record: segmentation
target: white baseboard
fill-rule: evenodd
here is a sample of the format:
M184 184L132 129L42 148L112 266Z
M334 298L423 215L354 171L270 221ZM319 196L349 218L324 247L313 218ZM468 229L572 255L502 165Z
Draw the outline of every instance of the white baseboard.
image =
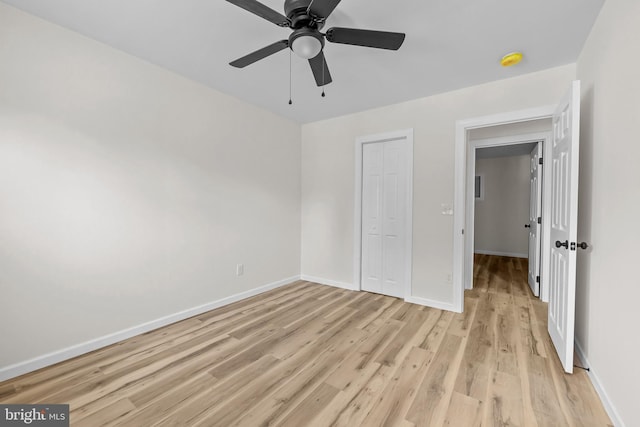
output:
M403 299L407 302L430 307L448 311L457 312L453 304L414 296L409 296ZM303 274L299 279L324 285L332 286L349 290L357 291L361 290L359 288L350 283L340 282L328 279L306 275Z
M479 254L492 255L509 257L524 258L528 258L528 254L509 252L505 252L486 250L475 249L474 252L475 253Z
M581 362L584 367L588 367L589 371L587 373L594 387L602 402L604 407L612 422L617 427L625 427L625 425L607 393L604 387L585 354L580 344L575 340L575 347L576 353Z
M454 305L450 303L418 297L413 296L405 297L405 301L411 303L439 309L449 311L455 312L459 313L460 311L456 309Z
M302 274L300 278L302 280L335 287L356 291L360 290L359 288L350 283L340 282L334 280L321 278Z
M0 368L0 382L61 362L121 341L153 330L206 312L259 294L299 280L301 276L294 276L277 281L215 301L185 310L126 329L81 343L18 363Z

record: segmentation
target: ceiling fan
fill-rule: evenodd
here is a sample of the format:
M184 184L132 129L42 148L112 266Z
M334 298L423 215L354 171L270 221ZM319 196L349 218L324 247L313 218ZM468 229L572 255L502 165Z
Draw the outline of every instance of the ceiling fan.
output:
M405 33L388 32L336 27L330 28L324 33L320 32L329 16L340 2L340 0L284 0L284 6L285 16L255 0L227 0L227 1L275 24L282 27L287 27L293 30L288 39L281 40L238 59L229 64L234 67L243 68L280 51L288 47L298 56L308 60L318 87L331 83L332 79L324 57L323 50L325 39L329 42L393 50L399 49L405 38Z

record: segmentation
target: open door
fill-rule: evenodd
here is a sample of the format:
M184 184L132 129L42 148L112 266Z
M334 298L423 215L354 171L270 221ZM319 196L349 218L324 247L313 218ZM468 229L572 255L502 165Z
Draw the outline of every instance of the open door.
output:
M542 143L537 143L530 155L530 200L529 223L524 226L529 228L528 251L528 282L533 294L538 298L540 294L540 266L541 210L542 201L541 194L541 181L542 175L541 171L542 147Z
M569 92L558 106L553 118L553 129L550 167L552 168L551 232L550 247L551 255L549 289L548 330L565 371L569 373L573 373L576 272L576 257L578 182L579 134L580 98L580 81L574 81Z

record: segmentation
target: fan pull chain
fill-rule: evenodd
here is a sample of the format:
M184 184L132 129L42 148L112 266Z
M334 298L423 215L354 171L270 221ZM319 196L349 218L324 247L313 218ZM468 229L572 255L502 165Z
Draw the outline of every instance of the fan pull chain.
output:
M324 97L325 97L325 88L324 90L325 82L325 72L324 74L325 68L325 58L324 53L322 57L323 62L322 71L322 81L323 85L322 88L322 92L321 96Z
M290 55L289 62L289 74L290 79L289 84L289 105L292 105L292 52L290 48L289 50Z

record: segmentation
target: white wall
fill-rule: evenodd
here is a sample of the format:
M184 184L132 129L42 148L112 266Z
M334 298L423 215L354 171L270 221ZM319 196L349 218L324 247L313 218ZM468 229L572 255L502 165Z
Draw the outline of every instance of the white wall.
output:
M449 304L453 301L453 286L447 279L452 273L452 216L443 216L441 204L453 205L454 149L456 120L558 103L575 75L575 66L569 65L519 77L503 80L355 114L309 124L302 126L302 274L348 284L353 281L354 191L354 143L355 137L409 128L414 128L414 162L413 263L412 292L414 296Z
M300 125L284 119L41 20L0 3L0 338L0 368L200 305L300 274ZM235 277L236 262L245 264L245 276Z
M638 224L640 216L640 183L638 123L640 116L640 27L640 3L636 0L607 0L579 58L577 65L577 76L582 82L582 96L579 219L578 238L592 244L591 250L579 252L577 290L576 337L601 385L609 396L619 414L620 420L627 426L640 426L640 412L638 405L640 374L638 359L640 352L638 301L640 301L640 283L637 269L640 235Z
M484 200L475 200L475 216L474 235L475 251L481 253L504 254L508 256L517 256L526 258L528 254L528 230L523 226L529 222L530 186L530 156L526 155L482 159L476 159L476 175L482 175L484 179Z

